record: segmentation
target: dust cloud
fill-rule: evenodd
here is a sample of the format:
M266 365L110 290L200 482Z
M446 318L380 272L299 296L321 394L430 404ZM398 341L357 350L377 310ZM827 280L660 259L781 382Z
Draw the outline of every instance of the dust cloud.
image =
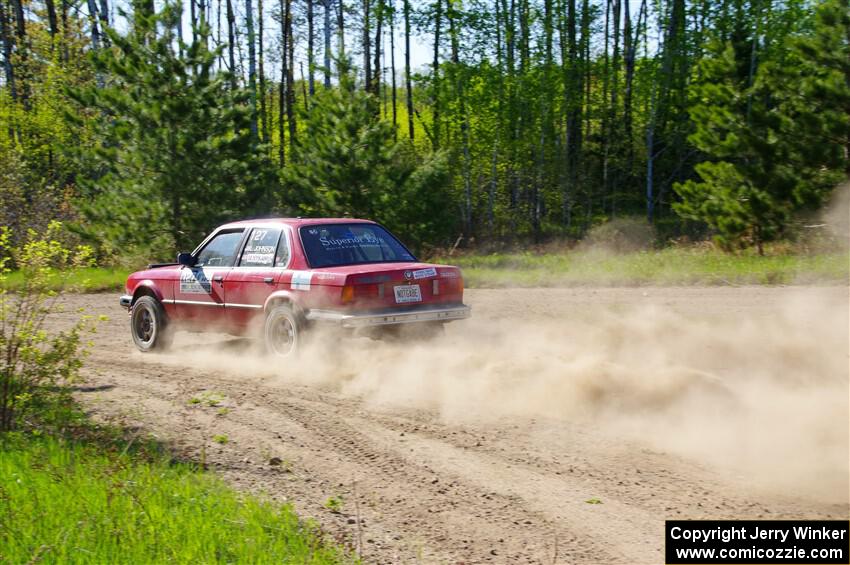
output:
M822 219L825 223L828 231L837 241L840 249L847 249L850 245L850 183L846 183L836 188L823 214Z
M787 489L835 502L848 502L850 421L848 291L847 287L786 291L774 306L751 310L683 311L661 303L647 306L599 305L565 316L545 316L533 309L504 313L494 306L466 321L450 324L445 334L430 340L386 342L316 331L298 361L279 362L267 358L204 353L196 362L237 374L257 376L272 385L307 384L390 409L422 409L438 413L446 421L485 423L510 418L532 418L559 426L575 423L607 436L621 438L742 474L761 488Z

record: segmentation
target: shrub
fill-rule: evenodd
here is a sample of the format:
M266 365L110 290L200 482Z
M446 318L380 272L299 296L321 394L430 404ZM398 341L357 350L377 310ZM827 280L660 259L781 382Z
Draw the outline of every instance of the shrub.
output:
M44 326L49 313L60 308L57 302L62 285L69 282L78 270L91 265L91 249L84 246L70 247L62 241L63 229L60 222L51 222L43 233L29 230L21 245L13 246L11 229L0 226L0 358L0 433L19 428L63 427L72 413L69 384L77 378L85 352L84 333L94 332L94 322L90 317L81 315L67 330L49 333ZM3 289L2 281L8 276L12 262L19 268L23 281L14 294Z

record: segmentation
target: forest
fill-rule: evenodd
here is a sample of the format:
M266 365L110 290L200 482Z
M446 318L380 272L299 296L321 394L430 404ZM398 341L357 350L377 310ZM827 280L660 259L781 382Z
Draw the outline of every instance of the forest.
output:
M458 246L490 250L580 238L595 226L626 216L651 223L661 241L713 239L724 249L763 248L767 242L795 238L850 172L850 7L847 0L283 0L188 0L188 4L147 0L0 0L0 199L0 222L18 236L63 220L106 262L128 257L170 258L174 250L190 248L211 228L228 219L280 215L369 217L384 223L419 251Z

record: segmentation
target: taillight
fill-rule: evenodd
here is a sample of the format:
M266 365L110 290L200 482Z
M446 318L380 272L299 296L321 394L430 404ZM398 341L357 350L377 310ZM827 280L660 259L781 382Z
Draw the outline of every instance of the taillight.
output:
M458 278L458 289L460 293L463 293L464 289L464 280L462 276Z
M353 301L354 297L354 285L345 285L342 289L341 295L341 299L342 303L348 303Z

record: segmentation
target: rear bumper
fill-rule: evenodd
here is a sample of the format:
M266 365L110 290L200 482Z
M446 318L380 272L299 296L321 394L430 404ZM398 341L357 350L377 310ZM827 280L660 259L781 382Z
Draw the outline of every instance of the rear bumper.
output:
M131 305L133 296L129 295L123 295L119 298L119 302L120 306L129 309Z
M378 311L352 313L324 310L311 310L306 315L307 320L337 324L344 328L361 328L413 323L432 322L445 322L467 318L471 316L471 307L464 305L454 306L423 307L411 310L398 311L393 309Z

